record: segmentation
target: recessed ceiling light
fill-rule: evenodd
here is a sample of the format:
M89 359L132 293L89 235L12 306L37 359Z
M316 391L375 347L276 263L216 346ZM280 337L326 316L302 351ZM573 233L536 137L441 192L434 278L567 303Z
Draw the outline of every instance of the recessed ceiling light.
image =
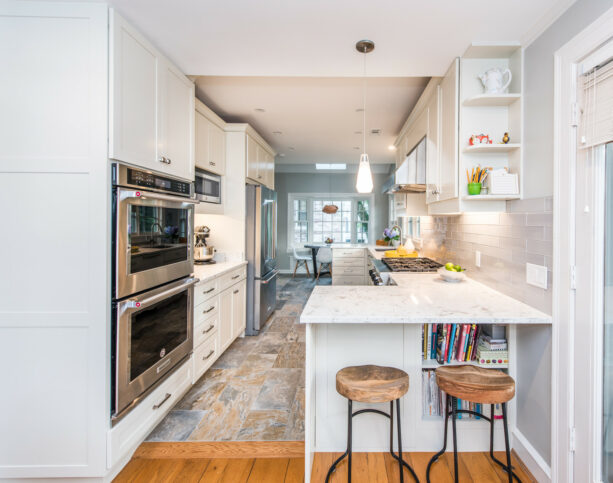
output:
M267 111L263 108L255 108L254 110L257 112L263 113Z
M372 135L380 135L381 133L381 129L372 129L371 132Z
M283 133L280 131L273 131L272 133L276 135L280 135Z
M392 145L389 145L388 148L390 151L395 151L397 149L396 146Z
M357 107L356 112L362 112L365 110L362 108L358 108Z
M316 163L316 166L315 164L317 170L346 170L346 163Z

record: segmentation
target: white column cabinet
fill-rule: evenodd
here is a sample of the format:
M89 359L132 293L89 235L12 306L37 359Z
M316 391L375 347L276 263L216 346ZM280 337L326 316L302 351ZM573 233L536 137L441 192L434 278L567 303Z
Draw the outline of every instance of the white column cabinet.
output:
M160 171L186 179L193 179L194 119L194 84L120 16L111 9L110 22L110 83L109 158Z
M246 281L244 280L235 285L231 290L232 292L232 340L242 334L246 327Z
M455 58L440 84L439 135L439 169L438 174L439 186L438 202L458 197L458 124L459 80L459 59Z

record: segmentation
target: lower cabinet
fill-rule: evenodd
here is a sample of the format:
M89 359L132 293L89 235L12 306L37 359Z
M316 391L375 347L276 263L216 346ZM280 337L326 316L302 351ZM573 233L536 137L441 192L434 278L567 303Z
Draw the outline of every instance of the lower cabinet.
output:
M220 326L218 332L218 338L220 351L224 351L229 346L233 339L232 326L232 289L227 289L220 294Z
M333 248L332 275L332 285L367 285L366 268L366 253L364 249L350 248Z
M244 280L236 284L232 289L232 329L233 339L241 335L246 330L246 281Z

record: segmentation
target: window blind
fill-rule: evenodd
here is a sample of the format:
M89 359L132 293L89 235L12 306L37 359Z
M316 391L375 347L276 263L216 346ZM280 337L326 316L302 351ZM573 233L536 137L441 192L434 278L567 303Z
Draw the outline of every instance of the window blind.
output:
M613 141L613 57L609 56L594 66L584 66L584 72L581 76L582 86L582 96L580 103L582 114L579 130L580 134L579 147L588 148ZM611 41L603 50L610 50Z

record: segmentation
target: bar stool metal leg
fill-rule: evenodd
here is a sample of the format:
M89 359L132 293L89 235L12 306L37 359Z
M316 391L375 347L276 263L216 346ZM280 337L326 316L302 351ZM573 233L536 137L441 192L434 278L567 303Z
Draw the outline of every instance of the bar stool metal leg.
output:
M419 479L411 466L403 459L402 454L402 446L400 409L400 399L396 399L397 413L397 421L398 441L399 455L396 455L393 450L393 405L394 401L390 401L390 422L391 420L390 429L391 433L390 440L390 452L393 458L397 460L399 464L400 476L400 481L404 483L404 477L403 466L407 468L416 482L419 483Z
M399 465L400 483L404 483L403 459L402 452L402 440L401 431L400 408L400 399L396 399L397 417L398 446L398 459Z
M454 461L454 479L455 483L459 483L458 468L457 440L456 423L456 417L457 399L454 397L451 398L452 412L452 433L453 439Z
M508 430L508 423L507 406L505 402L502 405L504 434L505 434L505 448L507 459L507 463L506 465L495 457L493 448L494 434L494 425L495 421L494 414L495 406L493 403L490 407L490 458L506 471L509 479L509 483L512 483L514 477L519 483L522 482L515 472L513 472L512 467Z
M431 483L429 475L432 464L436 462L440 456L444 454L446 450L447 445L448 423L450 412L449 408L451 399L449 396L445 396L445 405L444 428L444 440L442 449L431 458L428 464L426 472L426 479L427 483Z
M346 456L348 456L348 482L351 482L351 460L352 438L352 400L348 400L348 437L347 448L346 452L339 457L331 466L326 476L326 483L328 483L331 475L335 470L339 462Z

